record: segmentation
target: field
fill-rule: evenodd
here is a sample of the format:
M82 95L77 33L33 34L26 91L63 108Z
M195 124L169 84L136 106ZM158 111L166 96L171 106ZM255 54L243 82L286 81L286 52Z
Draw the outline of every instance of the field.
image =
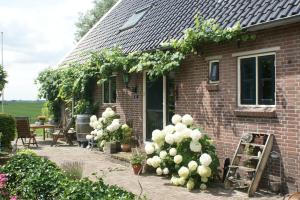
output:
M35 122L38 115L41 115L41 110L44 103L44 101L6 101L4 104L4 112L12 115L16 117L17 116L25 116L30 118L31 123ZM1 105L0 107L1 109Z

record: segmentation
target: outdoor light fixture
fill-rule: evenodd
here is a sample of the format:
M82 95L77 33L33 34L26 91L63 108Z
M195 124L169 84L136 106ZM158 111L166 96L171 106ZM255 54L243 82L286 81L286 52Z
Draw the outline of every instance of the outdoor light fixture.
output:
M128 89L130 87L128 87L131 77L129 73L125 72L123 72L123 80L126 88Z

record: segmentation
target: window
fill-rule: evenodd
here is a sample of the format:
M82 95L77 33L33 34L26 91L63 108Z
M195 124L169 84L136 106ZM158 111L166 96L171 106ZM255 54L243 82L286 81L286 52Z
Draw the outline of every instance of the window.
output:
M262 106L263 105L275 105L275 54L273 53L271 54L264 54L252 56L242 57L239 58L239 78L238 82L239 92L239 105L243 106L244 105Z
M149 9L152 6L148 6L148 7L141 9L135 12L123 25L120 29L120 31L126 30L131 28L135 26L143 17Z
M215 61L210 61L209 64L209 82L211 83L218 82L219 80L219 61L217 60L213 60Z
M112 77L108 80L103 83L103 103L116 103L116 77L114 76Z

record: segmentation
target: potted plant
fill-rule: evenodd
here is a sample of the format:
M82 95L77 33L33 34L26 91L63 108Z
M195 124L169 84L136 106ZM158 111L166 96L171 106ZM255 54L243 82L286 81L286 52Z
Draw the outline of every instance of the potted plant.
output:
M132 156L130 161L135 175L139 175L142 172L143 164L146 158L146 156L141 153L136 149L132 155Z
M44 125L44 124L46 120L46 116L42 115L40 116L37 117L37 118L39 121L40 125Z
M124 152L130 152L131 150L131 140L132 132L132 128L130 128L127 124L123 124L121 128L122 130L121 148L121 150Z

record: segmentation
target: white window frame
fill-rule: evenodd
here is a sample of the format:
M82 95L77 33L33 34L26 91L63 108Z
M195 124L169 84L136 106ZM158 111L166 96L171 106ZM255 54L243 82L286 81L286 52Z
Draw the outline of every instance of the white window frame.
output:
M238 57L238 96L238 106L241 107L276 107L276 54L275 52L271 52L269 53L254 54L252 55L242 56ZM258 77L259 77L258 72L258 57L262 56L266 56L268 55L274 55L274 76L275 80L274 91L274 105L259 105L258 102L258 87L259 89L258 82L259 82ZM255 105L251 105L241 104L241 73L240 75L241 69L241 59L250 58L251 58L254 57L256 58L256 103Z
M220 79L220 61L218 60L210 60L209 63L209 74L208 75L209 83L214 84L219 83ZM217 81L211 81L210 78L212 63L214 63L215 62L218 62L219 64L219 70L218 68L219 72L218 71L219 74L219 80Z
M102 85L102 102L105 106L106 105L116 104L116 101L115 103L109 102L105 102L105 99L104 90L105 92L104 87L104 82ZM111 102L111 79L110 78L115 77L117 76L115 75L111 76L107 81L109 82L109 99Z

